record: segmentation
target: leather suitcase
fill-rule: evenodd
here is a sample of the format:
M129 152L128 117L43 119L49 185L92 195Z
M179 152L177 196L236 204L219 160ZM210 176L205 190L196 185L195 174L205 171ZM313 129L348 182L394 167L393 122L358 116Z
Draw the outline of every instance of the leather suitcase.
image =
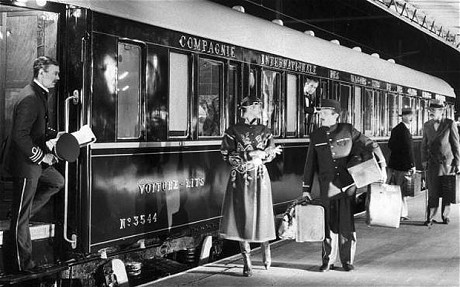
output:
M306 204L297 204L295 207L295 215L297 223L297 227L296 242L320 242L324 240L325 236L325 218L324 209L321 205L308 203Z
M367 197L366 211L367 217L367 224L370 225L399 228L402 202L400 186L377 183L372 183L370 187L369 193Z
M441 182L443 193L442 195L443 199L451 203L456 204L460 203L460 174L453 174L451 175L442 176L441 178Z
M405 176L404 179L404 183L401 191L404 196L408 196L413 197L417 194L421 192L421 174L416 172L409 176Z

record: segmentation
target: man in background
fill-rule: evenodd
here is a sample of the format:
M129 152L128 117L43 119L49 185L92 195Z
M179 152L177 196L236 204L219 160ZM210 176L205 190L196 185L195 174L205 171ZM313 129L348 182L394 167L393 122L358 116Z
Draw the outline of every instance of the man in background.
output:
M411 176L416 171L415 164L415 159L413 149L413 142L410 127L413 117L413 110L410 108L403 108L401 113L402 121L392 129L390 139L389 138L388 146L391 152L389 159L388 183L401 186L402 198L401 220L409 220L407 204L407 196L405 196L404 191L405 178Z

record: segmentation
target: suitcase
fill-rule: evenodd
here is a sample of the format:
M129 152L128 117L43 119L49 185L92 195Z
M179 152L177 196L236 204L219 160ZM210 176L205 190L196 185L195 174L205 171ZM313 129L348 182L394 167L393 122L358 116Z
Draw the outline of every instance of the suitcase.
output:
M352 177L357 188L360 188L375 182L382 180L382 173L380 168L374 156L372 158L356 165L348 168L348 171Z
M414 172L416 173L413 173L409 176L404 176L404 180L401 192L404 196L408 196L413 197L417 194L421 192L421 173Z
M324 240L325 236L325 218L324 209L321 205L308 203L298 204L295 207L295 215L297 223L296 234L296 242L320 242Z
M399 228L402 204L402 200L400 186L377 183L372 183L369 192L367 199L366 209L367 219L367 224L370 225Z
M453 175L449 175L441 176L441 183L443 192L442 196L444 198L442 199L454 204L460 203L460 174L451 174Z

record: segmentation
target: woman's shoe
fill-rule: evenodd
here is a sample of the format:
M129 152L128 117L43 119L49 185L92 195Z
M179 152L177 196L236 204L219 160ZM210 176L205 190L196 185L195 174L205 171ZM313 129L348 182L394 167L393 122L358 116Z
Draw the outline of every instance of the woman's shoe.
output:
M243 268L243 276L247 277L251 277L253 275L252 266L250 267L245 265Z
M269 269L271 265L271 253L270 246L268 242L264 243L262 245L263 260L264 266L266 270L270 270Z

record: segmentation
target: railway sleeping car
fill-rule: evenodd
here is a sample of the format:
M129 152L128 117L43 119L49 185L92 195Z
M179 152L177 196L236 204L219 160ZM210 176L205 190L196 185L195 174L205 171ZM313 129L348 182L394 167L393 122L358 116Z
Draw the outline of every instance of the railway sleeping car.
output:
M399 122L398 115L404 106L411 105L416 111L413 132L418 151L424 122L428 119L427 107L431 99L443 99L447 105L447 117L453 118L455 96L452 88L443 80L379 58L211 2L198 0L188 1L23 1L0 0L0 140L4 141L11 127L11 114L16 95L32 78L32 62L37 56L48 55L60 62L61 80L49 97L50 109L55 116L49 121L56 130L73 132L88 124L97 138L96 142L81 148L78 160L73 163L60 162L57 166L65 177L65 188L36 218L31 230L34 241L34 255L41 264L65 266L60 279L81 281L84 286L96 283L88 273L89 266L96 268L111 258L144 262L187 250L191 262L198 262L203 242L211 240L213 253L218 254L223 246L218 236L221 207L229 172L220 154L221 137L226 128L238 120L238 103L246 94L255 94L263 100L264 121L271 129L284 153L267 166L271 176L275 213L282 213L290 202L301 194L303 168L309 141L308 135L315 123L306 121L304 84L312 78L319 83L313 97L319 102L326 97L340 100L344 111L340 120L353 123L362 132L378 141L385 151L391 128ZM0 194L2 227L0 245L4 243L4 234L8 227L7 211L11 198L11 179L5 173L2 177ZM0 264L5 278L7 264Z

